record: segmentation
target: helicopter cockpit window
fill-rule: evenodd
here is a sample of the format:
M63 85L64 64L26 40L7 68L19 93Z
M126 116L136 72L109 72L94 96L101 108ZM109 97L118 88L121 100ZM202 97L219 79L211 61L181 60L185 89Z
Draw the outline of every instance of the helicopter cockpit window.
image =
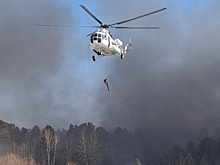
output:
M103 35L99 33L96 33L92 35L91 34L90 41L92 44L94 41L98 41L98 43L101 43L101 40L105 38L104 37Z

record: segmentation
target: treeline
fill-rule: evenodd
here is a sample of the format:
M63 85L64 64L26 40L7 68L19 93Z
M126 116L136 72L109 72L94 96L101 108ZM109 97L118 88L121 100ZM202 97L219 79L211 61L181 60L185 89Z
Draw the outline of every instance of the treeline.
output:
M219 165L220 163L220 140L214 140L210 137L206 137L202 139L202 141L197 145L195 145L194 142L190 141L184 146L182 147L178 145L175 145L165 153L163 157L156 157L152 158L152 160L150 164L155 165L161 165L165 164L170 165Z
M13 124L9 124L0 120L0 156L12 153L20 158L25 158L25 161L31 160L40 165L65 165L69 164L88 165L132 165L136 164L149 165L220 165L220 140L217 138L220 137L220 131L215 131L210 138L210 136L207 129L203 128L199 133L193 133L189 131L174 130L174 132L170 132L167 130L158 130L151 128L142 128L135 130L128 130L124 128L117 127L114 131L108 131L102 127L96 127L91 123L86 123L79 125L70 125L68 129L56 130L50 125L47 126L41 130L38 126L34 126L32 129L20 128L17 127Z

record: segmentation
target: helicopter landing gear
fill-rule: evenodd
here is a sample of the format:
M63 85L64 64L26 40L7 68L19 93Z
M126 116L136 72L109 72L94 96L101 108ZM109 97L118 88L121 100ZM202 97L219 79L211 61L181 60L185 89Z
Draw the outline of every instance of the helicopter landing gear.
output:
M96 61L95 56L92 56L92 60L95 61Z
M123 54L121 54L121 59L124 59L125 57L125 55Z

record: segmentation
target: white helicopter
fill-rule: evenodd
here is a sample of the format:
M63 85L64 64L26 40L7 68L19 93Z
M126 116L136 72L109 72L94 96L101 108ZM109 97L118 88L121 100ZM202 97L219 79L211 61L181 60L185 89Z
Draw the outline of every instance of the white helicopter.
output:
M115 23L111 24L104 24L88 10L85 6L81 5L80 5L85 11L97 21L100 25L101 26L92 26L90 27L101 28L99 29L93 33L92 33L87 36L91 35L90 38L90 47L94 52L98 54L98 56L115 56L113 55L120 56L123 60L127 51L133 49L130 38L130 43L125 46L124 48L122 47L123 45L122 41L118 39L114 39L108 30L108 28L127 29L157 29L160 27L128 27L114 26L117 25L122 24L139 18L143 17L162 11L166 9L167 8L163 8L146 14L133 18ZM92 56L93 61L95 61L95 56Z
M92 33L86 36L90 36L90 48L99 56L120 56L122 60L123 59L124 59L126 52L133 49L131 42L131 38L129 38L130 43L128 44L123 48L123 44L121 40L119 39L114 39L111 34L108 30L108 28L125 29L158 29L161 27L149 27L123 26L116 26L114 25L118 25L144 17L167 9L168 8L163 8L146 14L139 16L126 20L111 24L104 24L95 16L84 6L80 5L84 10L100 24L100 26L77 26L80 27L88 27L99 28L99 29ZM60 26L58 25L49 25L35 24L33 25L40 26ZM92 56L93 61L97 61L96 60L95 56ZM64 27L72 27L70 26L61 26Z

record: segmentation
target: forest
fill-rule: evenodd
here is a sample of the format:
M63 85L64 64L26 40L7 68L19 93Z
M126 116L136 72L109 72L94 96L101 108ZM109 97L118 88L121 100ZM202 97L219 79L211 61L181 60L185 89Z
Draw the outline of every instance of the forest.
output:
M199 131L195 133L189 130L181 133L181 131L177 133L173 134L162 132L156 132L155 130L148 128L140 128L136 130L129 130L125 128L118 127L111 131L107 131L104 127L97 127L92 123L84 123L80 125L74 125L70 124L68 129L56 130L50 125L45 126L42 130L36 125L31 129L21 128L21 129L12 124L0 120L0 164L4 165L8 156L11 161L17 158L26 161L28 165L220 165L220 130L218 129L210 135L209 130L203 128ZM16 165L20 165L19 163L15 163ZM25 163L21 163L22 165L26 165Z

